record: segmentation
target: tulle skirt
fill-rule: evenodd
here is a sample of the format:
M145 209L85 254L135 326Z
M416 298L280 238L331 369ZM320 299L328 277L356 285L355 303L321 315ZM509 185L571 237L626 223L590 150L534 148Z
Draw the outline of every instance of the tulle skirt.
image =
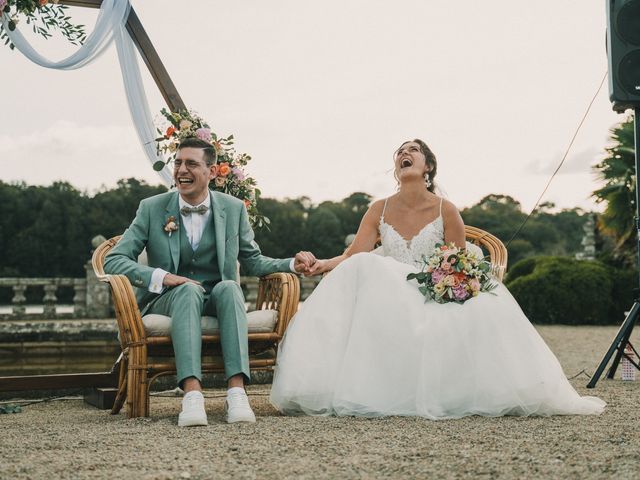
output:
M405 279L415 268L391 258L365 253L355 255L342 263L323 279L292 321L281 345L270 398L273 405L284 414L381 416L394 415L420 416L432 419L458 418L469 415L497 416L510 415L596 414L603 412L605 402L595 397L581 397L569 383L557 359L531 324L507 289L501 284L492 293L484 293L462 304L426 302L414 283Z

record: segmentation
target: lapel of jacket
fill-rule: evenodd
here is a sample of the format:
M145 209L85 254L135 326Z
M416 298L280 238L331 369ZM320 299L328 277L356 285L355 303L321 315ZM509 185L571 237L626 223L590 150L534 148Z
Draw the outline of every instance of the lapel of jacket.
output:
M221 196L217 195L215 191L211 191L211 202L213 226L215 235L218 266L221 277L224 281L225 248L226 226L226 214L223 202Z
M173 216L179 228L171 233L171 235L167 235L168 239L170 253L174 268L174 273L177 273L179 267L180 247L180 234L181 230L180 225L182 219L180 215L178 198L179 194L176 192L171 197L167 204L166 209L165 226L169 217Z

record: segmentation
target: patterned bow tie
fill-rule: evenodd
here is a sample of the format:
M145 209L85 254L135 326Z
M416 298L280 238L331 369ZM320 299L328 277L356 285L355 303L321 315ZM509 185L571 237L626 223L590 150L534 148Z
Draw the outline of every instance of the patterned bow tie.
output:
M191 207L185 206L180 209L180 213L185 216L191 215L193 213L197 213L202 215L208 211L209 207L204 205L200 205L196 207Z

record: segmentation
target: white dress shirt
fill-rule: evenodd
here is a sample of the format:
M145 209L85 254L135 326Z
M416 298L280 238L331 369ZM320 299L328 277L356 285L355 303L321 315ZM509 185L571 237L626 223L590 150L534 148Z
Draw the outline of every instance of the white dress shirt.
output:
M202 205L208 208L204 214L194 213L187 215L180 214L181 220L188 239L194 251L197 249L203 234L205 226L209 220L211 215L211 200L208 194L204 201L197 205L192 205L188 203L180 196L178 197L180 210L184 207L197 207ZM163 289L163 279L169 272L157 267L153 272L148 290L153 293L161 293Z
M188 207L198 207L202 205L209 209L203 214L193 213L189 215L180 215L183 226L193 250L197 249L203 234L205 226L210 219L211 213L211 199L208 194L206 198L202 203L195 205L190 205L179 195L179 208ZM164 287L163 282L164 278L169 272L157 267L153 272L148 290L153 293L161 293ZM296 273L294 267L295 259L292 259L289 266L291 271Z

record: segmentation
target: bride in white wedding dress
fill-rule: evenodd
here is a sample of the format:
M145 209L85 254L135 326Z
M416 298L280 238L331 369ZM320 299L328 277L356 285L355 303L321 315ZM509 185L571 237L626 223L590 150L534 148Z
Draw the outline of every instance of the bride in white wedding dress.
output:
M395 153L395 174L400 186L398 193L386 199L373 203L363 218L354 242L348 252L332 259L317 261L312 270L314 274L332 271L320 283L291 323L281 345L270 398L273 405L285 414L377 416L398 415L420 416L432 419L456 418L471 415L499 416L510 415L596 414L603 412L605 403L596 397L580 397L567 379L558 361L502 283L492 293L484 293L461 304L426 302L415 283L406 280L407 275L422 268L422 256L432 254L436 243L453 242L458 246L465 246L464 225L456 207L433 193L436 158L424 142L416 140L404 143ZM385 256L370 253L379 237Z

